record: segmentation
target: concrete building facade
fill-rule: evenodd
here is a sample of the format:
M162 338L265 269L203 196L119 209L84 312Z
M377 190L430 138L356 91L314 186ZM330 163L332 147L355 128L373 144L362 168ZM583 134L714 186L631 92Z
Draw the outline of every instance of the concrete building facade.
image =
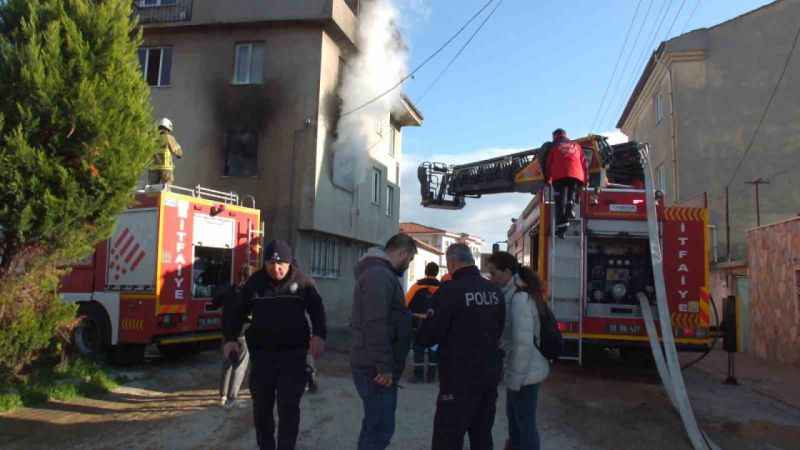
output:
M371 245L381 245L398 230L400 186L401 128L420 125L423 117L406 98L375 125L374 146L363 153L369 160L362 182L353 190L340 189L332 183L332 145L341 108L337 91L347 60L357 53L358 0L279 0L268 2L253 0L139 0L136 10L144 29L144 42L139 54L144 75L150 85L155 116L171 118L176 125L175 135L184 150L184 158L176 162L175 185L201 186L253 196L264 217L266 239L285 239L293 246L298 266L315 278L327 306L332 327L348 324L353 284L353 266Z
M445 253L448 247L455 243L463 243L469 246L475 259L476 265L480 270L482 263L482 252L485 242L480 237L464 233L458 233L410 222L402 222L400 226L400 232L410 235L417 241L424 252L418 253L406 274L406 286L410 286L415 281L422 277L418 274L424 274L424 266L429 262L436 262L440 267L440 278L447 273ZM437 261L434 257L438 257Z
M789 55L800 18L800 0L779 0L710 28L698 29L663 42L652 55L634 90L617 125L630 139L650 144L656 184L665 193L667 204L703 204L708 198L718 259L742 260L746 258L746 230L756 225L755 205L753 187L744 183L760 177L771 183L760 187L761 223L771 223L795 214L800 210L800 146L800 93L800 55L795 54L790 61L779 89L749 153L745 153ZM726 250L725 189L729 184L730 254Z

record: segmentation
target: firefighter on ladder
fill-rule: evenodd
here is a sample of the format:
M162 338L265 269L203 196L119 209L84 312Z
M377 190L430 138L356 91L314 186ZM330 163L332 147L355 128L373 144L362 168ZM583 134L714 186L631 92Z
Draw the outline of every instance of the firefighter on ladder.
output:
M553 139L552 144L547 147L543 161L545 161L544 172L546 180L550 183L555 192L556 216L557 227L556 236L563 237L570 221L576 218L575 208L579 206L579 193L586 184L588 177L587 163L581 146L577 143L568 139L566 132L559 127L552 133Z
M161 145L155 154L150 168L148 172L148 184L152 185L159 184L168 184L174 182L174 166L172 158L173 155L180 159L183 155L182 149L173 135L174 126L171 120L165 117L160 120L158 124Z

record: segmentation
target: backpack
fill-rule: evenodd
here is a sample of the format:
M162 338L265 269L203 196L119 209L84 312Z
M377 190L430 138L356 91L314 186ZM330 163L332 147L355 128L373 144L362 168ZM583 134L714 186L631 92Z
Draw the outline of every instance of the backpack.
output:
M563 338L558 326L557 321L551 309L539 295L534 300L536 305L540 321L540 344L533 343L546 359L551 361L556 360L563 354Z

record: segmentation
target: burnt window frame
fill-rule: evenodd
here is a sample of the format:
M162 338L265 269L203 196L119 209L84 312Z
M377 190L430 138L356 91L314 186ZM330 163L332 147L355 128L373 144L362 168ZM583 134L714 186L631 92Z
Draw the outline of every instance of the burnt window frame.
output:
M222 175L225 177L258 177L260 173L259 164L259 132L249 129L230 129L223 134L223 168ZM241 171L234 173L231 170L232 165L230 141L234 136L248 134L253 136L252 161L248 163L241 164L240 167L246 167L252 170L247 172Z

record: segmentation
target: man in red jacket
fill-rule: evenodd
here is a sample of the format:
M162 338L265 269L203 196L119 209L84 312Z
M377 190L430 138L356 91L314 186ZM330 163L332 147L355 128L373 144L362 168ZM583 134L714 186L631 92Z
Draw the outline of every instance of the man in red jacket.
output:
M568 220L575 219L575 208L578 202L578 193L583 187L587 180L587 163L582 149L580 145L568 139L565 131L560 128L553 131L553 143L548 153L546 166L548 179L556 192L557 236L562 237L568 225Z

